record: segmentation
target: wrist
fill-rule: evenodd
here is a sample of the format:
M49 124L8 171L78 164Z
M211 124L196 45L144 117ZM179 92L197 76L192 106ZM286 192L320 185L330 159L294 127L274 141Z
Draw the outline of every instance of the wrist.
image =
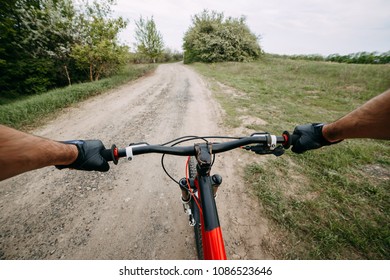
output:
M337 131L332 123L328 124L324 124L322 128L322 134L325 140L331 143L335 143L340 141L344 139L342 139L338 137Z
M68 144L61 143L62 148L61 150L62 152L58 162L57 165L69 165L75 162L78 157L79 152L77 147L76 145Z

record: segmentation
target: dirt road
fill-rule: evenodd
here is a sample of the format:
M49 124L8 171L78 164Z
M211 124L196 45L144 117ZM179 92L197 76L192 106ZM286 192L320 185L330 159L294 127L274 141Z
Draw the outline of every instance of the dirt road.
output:
M136 157L130 164L123 159L117 166L111 165L110 171L105 173L60 170L50 167L23 174L0 183L0 259L195 259L193 229L189 226L181 205L179 188L164 174L160 166L160 155L144 155ZM123 147L132 142L144 141L157 144L185 135L231 134L221 126L221 109L212 98L207 82L189 68L181 64L160 65L155 73L66 110L58 117L32 133L57 140L76 139L101 139L108 148L113 143ZM217 199L228 258L243 259L258 259L271 258L263 247L268 237L268 228L256 200L245 187L241 177L244 158L240 151L218 157L213 171L222 175L224 182ZM183 177L185 159L169 157L167 167L176 178Z

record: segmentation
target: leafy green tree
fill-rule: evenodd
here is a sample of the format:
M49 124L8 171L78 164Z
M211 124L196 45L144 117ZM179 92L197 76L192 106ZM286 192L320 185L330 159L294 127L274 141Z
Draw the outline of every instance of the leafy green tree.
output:
M5 0L0 9L0 45L3 46L0 51L1 71L0 84L1 92L8 96L16 96L20 94L32 94L45 91L54 86L60 86L66 84L64 80L65 76L68 84L72 83L68 69L68 65L73 63L69 55L71 47L74 42L75 27L73 21L76 13L72 0Z
M135 22L136 26L136 32L135 36L137 43L136 42L138 52L147 57L154 63L156 62L157 58L163 54L164 50L164 45L163 38L160 32L158 31L155 23L153 17L149 20L148 18L145 19L141 16L139 20Z
M76 40L77 29L74 23L77 14L72 0L42 0L37 8L32 9L27 6L19 8L21 24L27 32L22 39L18 43L21 48L30 53L32 57L39 59L40 58L50 59L57 64L63 69L69 85L71 84L71 80L68 69L68 65L70 62L70 54L71 48Z
M47 69L51 68L51 65L45 65L48 60L40 60L34 59L31 53L35 47L31 45L29 49L22 47L20 43L27 36L29 31L23 23L23 12L40 8L40 0L23 1L19 0L3 0L0 6L0 91L2 97L14 97L23 94L35 93L35 90L44 88L50 84L49 77ZM40 69L39 71L30 71L35 68ZM40 85L35 86L33 81Z
M251 32L245 21L245 17L237 18L228 17L226 20L224 14L214 11L210 12L206 10L192 17L192 25L185 34L183 47L185 52L184 55L184 62L189 63L198 61L203 62L238 61L249 61L257 58L263 53L259 45L257 36Z
M108 75L114 72L127 61L128 49L126 46L121 46L118 42L118 33L127 26L127 21L120 17L115 19L111 17L111 5L115 2L111 0L104 2L100 2L94 1L93 4L84 3L86 10L79 17L79 21L77 25L79 29L79 36L78 41L73 47L70 56L76 60L76 65L81 69L87 70L90 81L99 80L102 75Z

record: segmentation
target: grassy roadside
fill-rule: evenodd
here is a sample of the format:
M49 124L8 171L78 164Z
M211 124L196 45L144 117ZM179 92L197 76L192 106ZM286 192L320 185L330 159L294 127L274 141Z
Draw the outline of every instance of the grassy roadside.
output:
M61 109L64 108L93 96L100 94L120 85L136 79L155 69L156 65L129 65L117 74L109 78L106 78L96 82L77 84L64 88L52 90L45 93L28 97L5 104L0 106L0 123L12 127L20 129L25 127L37 125L43 119L57 112Z
M349 140L333 146L299 155L288 152L285 156L267 161L267 164L250 164L246 169L246 180L248 184L257 195L270 220L277 243L269 245L269 250L279 259L390 259L390 148L389 142L369 140ZM293 60L270 57L265 57L262 61L250 63L195 64L193 67L205 76L211 78L216 95L226 112L226 124L232 127L242 126L259 131L281 132L287 129L291 131L297 124L332 121L357 107L369 99L390 87L390 65L353 65ZM242 115L263 120L249 124L243 123ZM226 94L219 82L238 91L233 94Z

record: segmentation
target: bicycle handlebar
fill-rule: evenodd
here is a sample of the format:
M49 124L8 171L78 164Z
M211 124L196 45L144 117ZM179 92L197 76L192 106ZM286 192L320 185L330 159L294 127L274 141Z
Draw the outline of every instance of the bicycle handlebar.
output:
M192 156L196 154L194 145L190 146L186 146L176 147L160 145L151 145L144 143L140 144L132 144L126 148L118 149L114 144L110 149L106 149L101 152L102 157L107 161L112 161L116 164L118 163L118 159L122 157L127 157L128 160L132 160L132 156L142 154L153 153L166 154L180 156ZM211 143L212 147L212 153L215 154L224 152L247 145L253 144L257 144L261 147L267 148L272 151L276 148L278 144L283 146L284 149L287 149L297 141L298 137L297 135L291 135L286 130L281 136L277 136L266 133L255 133L248 137L244 137L231 141L220 143ZM205 143L201 143L198 145L207 145L206 141Z

